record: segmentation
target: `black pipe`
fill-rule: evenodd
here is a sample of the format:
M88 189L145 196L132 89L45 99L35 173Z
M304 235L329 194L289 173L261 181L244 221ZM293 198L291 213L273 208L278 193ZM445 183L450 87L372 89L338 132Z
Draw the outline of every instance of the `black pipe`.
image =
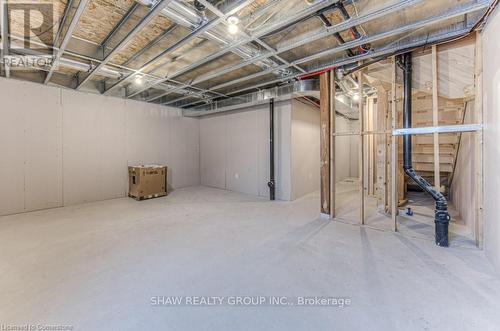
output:
M412 165L412 143L410 134L403 135L403 156L404 170L407 175L415 181L418 186L428 193L434 198L436 207L435 212L435 241L438 246L449 246L448 235L448 230L450 218L447 208L447 201L443 194L430 185L426 180L415 172ZM403 128L411 128L412 122L411 116L412 98L412 59L411 52L403 54L403 59L398 59L398 63L404 72L404 93L403 116Z
M403 82L404 90L403 107L404 111L403 122L403 128L411 128L412 124L412 61L412 57L411 53L405 53L403 56L403 62L402 64L404 72L404 84ZM412 146L411 135L403 135L403 151L404 169L412 169Z
M342 15L345 21L347 21L351 19L351 18L342 1L341 1L336 4L336 6ZM362 37L358 30L356 26L353 26L351 29L353 33L355 39L358 39ZM371 48L368 44L364 44L360 46L363 51L367 51Z
M297 19L276 30L266 34L265 34L259 38L264 39L271 36L281 32L295 25L306 21L320 14L328 11L336 7L338 5L335 3L323 8L304 17L300 18Z
M270 190L270 200L275 200L275 188L274 167L275 169L274 162L274 100L272 97L270 100L270 106L269 110L270 118L269 116L270 122L270 181L268 182L268 186Z
M326 16L322 13L318 15L319 18L323 23L325 27L331 27L332 25L331 23ZM334 32L334 36L337 40L340 45L344 44L345 42L345 41L338 31L335 34ZM353 51L351 49L347 49L346 51L350 57L351 57L355 55Z

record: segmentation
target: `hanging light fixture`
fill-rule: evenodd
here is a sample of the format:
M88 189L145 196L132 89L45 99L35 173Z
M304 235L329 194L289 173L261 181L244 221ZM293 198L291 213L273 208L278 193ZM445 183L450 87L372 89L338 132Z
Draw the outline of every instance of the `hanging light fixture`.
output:
M239 31L239 26L238 28L239 21L238 17L234 16L230 16L227 20L228 26L228 31L229 33L234 35L235 34Z

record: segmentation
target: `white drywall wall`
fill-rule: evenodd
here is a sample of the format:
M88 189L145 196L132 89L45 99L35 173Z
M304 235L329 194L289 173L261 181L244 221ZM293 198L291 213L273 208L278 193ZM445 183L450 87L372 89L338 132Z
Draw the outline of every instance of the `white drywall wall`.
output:
M200 119L200 172L202 185L262 196L269 196L269 189L267 185L269 178L269 105L265 104L230 112L205 116ZM275 161L276 195L278 199L291 200L299 198L311 192L319 190L320 184L320 129L319 110L296 100L275 103ZM358 141L356 136L337 137L336 157L337 163L336 181L357 176ZM358 122L348 120L341 116L336 116L336 127L338 132L351 132L357 129Z
M33 83L1 78L0 83L0 96L2 100L2 119L0 123L0 183L0 215L8 214L125 196L128 188L127 175L127 165L154 163L167 164L169 168L169 187L174 188L199 184L199 120L182 117L179 110L139 102L83 93Z
M358 176L358 150L359 140L358 136L350 135L341 135L341 134L359 131L358 127L358 121L353 121L339 115L336 115L335 122L336 132L340 135L335 137L335 181L338 182L347 178L356 177Z
M358 112L357 107L353 108L338 100L336 100L336 104L335 131L339 135L335 137L335 181L338 182L347 178L358 177L358 164L359 152L358 148L359 144L359 137L355 135L344 135L347 133L359 132L359 121L350 119L346 117L355 115ZM344 114L345 116L341 116L340 114Z
M500 211L500 205L499 201L500 193L500 177L499 172L500 156L500 62L498 59L500 52L500 44L498 41L498 37L500 29L500 10L498 6L489 18L484 31L482 34L483 40L483 98L484 126L483 139L484 147L483 151L484 183L484 247L487 255L500 271L500 223L499 219Z
M292 162L292 199L296 199L320 189L320 115L319 108L311 106L297 100L292 101L291 141L292 151L291 150Z
M475 161L475 134L471 133L462 133L452 184L450 190L451 200L453 205L458 212L461 220L471 234L475 232L474 223L476 200ZM474 102L467 103L466 112L464 123L471 123L474 110Z
M269 196L269 189L267 185L269 178L269 106L265 104L238 111L205 116L200 119L200 163L201 183L208 186L261 196ZM275 161L276 195L277 199L291 200L291 186L290 173L291 169L290 158L291 114L291 102L277 102L275 106Z

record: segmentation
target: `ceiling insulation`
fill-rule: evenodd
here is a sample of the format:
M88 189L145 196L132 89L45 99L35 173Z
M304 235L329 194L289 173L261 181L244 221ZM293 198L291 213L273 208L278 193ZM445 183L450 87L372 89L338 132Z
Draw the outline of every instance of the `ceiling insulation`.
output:
M117 53L109 62L122 64L130 58L162 33L174 24L166 18L161 16L158 16L150 23L143 29L141 33L136 35L127 45L124 49Z
M134 3L134 0L120 0L116 1L112 0L91 0L86 9L74 32L74 36L88 40L95 43L102 43L107 36L125 15ZM140 18L136 16L131 18L137 20Z

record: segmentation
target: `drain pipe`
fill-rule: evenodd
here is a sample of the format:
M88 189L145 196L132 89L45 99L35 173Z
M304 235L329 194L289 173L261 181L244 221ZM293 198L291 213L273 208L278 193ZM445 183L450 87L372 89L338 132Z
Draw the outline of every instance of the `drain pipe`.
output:
M274 98L271 98L270 101L269 107L270 130L270 181L268 182L268 186L270 190L270 200L275 200L275 188L274 167L275 169L274 162Z
M448 237L448 229L450 218L447 208L447 201L443 194L430 185L426 180L415 172L412 165L412 143L410 134L403 135L403 148L404 170L406 174L416 182L416 184L433 197L435 201L435 240L437 246L449 246ZM404 75L404 94L403 117L403 128L411 128L412 124L411 114L412 100L412 58L411 51L402 55L403 61L398 61L399 66L403 69Z

